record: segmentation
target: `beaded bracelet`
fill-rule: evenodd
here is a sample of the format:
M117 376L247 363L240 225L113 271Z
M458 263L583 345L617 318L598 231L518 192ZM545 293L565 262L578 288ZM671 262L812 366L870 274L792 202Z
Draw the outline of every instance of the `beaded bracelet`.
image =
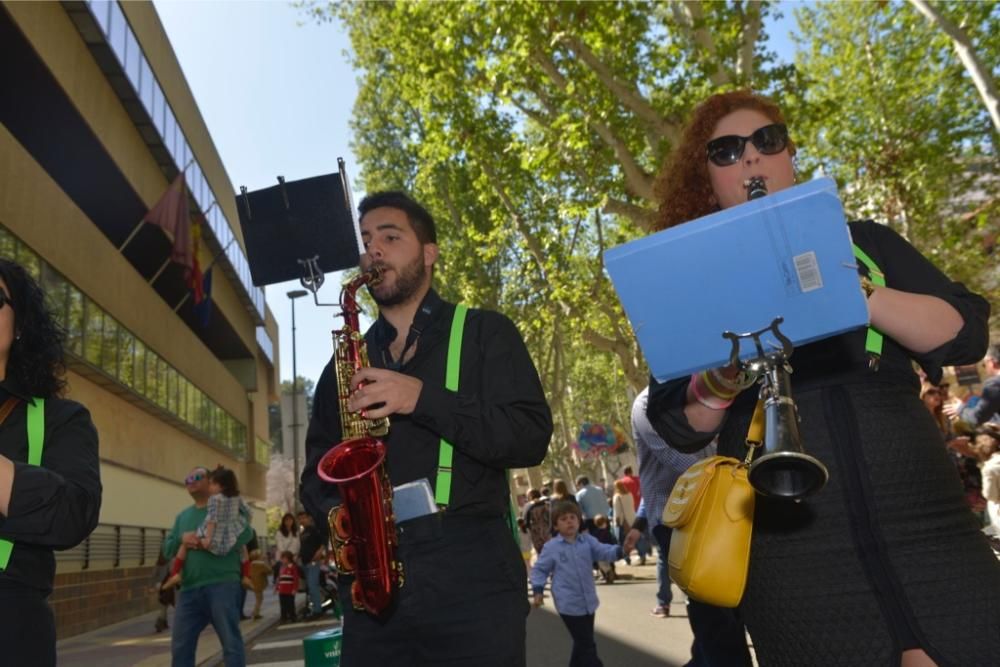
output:
M711 394L723 400L731 400L740 392L737 388L727 386L723 383L718 382L714 374L708 371L702 371L699 375L702 384Z
M712 368L709 372L714 382L723 388L723 389L738 393L751 386L756 382L757 378L754 374L746 371L739 371L735 377L730 379L725 377L719 368Z
M713 410L723 410L729 407L733 402L732 398L727 400L714 396L710 395L706 388L701 386L703 382L699 372L691 375L690 386L693 394L697 401L702 405Z

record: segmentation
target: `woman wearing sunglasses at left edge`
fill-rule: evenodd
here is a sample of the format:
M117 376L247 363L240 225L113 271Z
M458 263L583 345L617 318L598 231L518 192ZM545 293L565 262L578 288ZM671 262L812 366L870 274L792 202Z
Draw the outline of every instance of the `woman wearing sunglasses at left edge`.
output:
M4 564L0 577L0 664L44 666L56 665L56 639L54 617L47 600L52 590L55 571L54 550L69 549L83 541L97 525L102 493L99 469L98 436L88 410L78 403L61 398L65 388L63 347L64 333L48 312L40 286L20 265L0 257L0 414L6 414L0 425L0 540L0 564ZM29 423L42 426L41 459L38 465L29 464Z
M996 664L1000 651L1000 568L964 498L935 422L921 402L914 362L937 384L944 366L978 362L987 348L989 303L945 275L889 227L870 221L849 222L852 239L884 273L885 287L861 280L868 270L859 266L859 286L866 294L871 325L885 335L879 364L871 366L864 328L797 347L790 359L792 387L804 449L827 466L830 480L820 491L798 502L757 495L747 587L739 608L761 666L848 665L956 666ZM714 95L698 106L658 181L660 230L748 201L748 191L761 179L768 194L795 185L793 129L773 102L746 90ZM727 396L707 396L699 375L650 386L647 414L654 429L668 444L682 451L696 451L718 435L718 453L743 459L747 429L757 398L757 389L743 386L733 368L710 370L708 380L725 379ZM753 257L746 257L746 277L732 292L754 289ZM705 258L702 280L711 280L712 257Z

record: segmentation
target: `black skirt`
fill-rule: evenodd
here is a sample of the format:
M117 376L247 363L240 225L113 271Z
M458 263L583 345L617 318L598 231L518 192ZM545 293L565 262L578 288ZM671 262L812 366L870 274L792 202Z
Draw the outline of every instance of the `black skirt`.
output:
M911 388L877 382L813 388L795 395L805 451L823 461L831 475L824 489L800 503L757 497L749 579L741 607L760 665L898 665L901 651L921 647L941 666L997 665L1000 658L1000 566L963 497L961 485L930 415ZM720 436L720 452L742 458L751 401L734 410Z

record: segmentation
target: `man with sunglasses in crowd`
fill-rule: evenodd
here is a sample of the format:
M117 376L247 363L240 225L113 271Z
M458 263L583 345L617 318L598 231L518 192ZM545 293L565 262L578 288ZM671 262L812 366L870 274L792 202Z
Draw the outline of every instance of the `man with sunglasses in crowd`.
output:
M243 639L239 628L241 597L240 547L250 541L254 531L248 526L242 533L233 549L223 557L202 549L195 532L206 518L209 495L209 471L201 465L192 469L184 481L185 487L195 503L177 515L172 529L165 538L163 552L168 561L175 556L182 543L188 548L184 564L181 588L178 593L171 641L172 667L194 667L199 634L211 622L223 648L224 663L226 667L241 667L246 664Z

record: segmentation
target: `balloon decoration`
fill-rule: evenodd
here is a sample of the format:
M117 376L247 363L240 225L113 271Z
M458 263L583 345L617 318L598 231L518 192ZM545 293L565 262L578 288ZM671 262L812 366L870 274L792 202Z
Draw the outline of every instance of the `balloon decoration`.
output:
M623 451L627 448L627 440L621 429L609 424L585 422L581 425L577 440L572 443L573 448L583 457L590 457L605 456Z

